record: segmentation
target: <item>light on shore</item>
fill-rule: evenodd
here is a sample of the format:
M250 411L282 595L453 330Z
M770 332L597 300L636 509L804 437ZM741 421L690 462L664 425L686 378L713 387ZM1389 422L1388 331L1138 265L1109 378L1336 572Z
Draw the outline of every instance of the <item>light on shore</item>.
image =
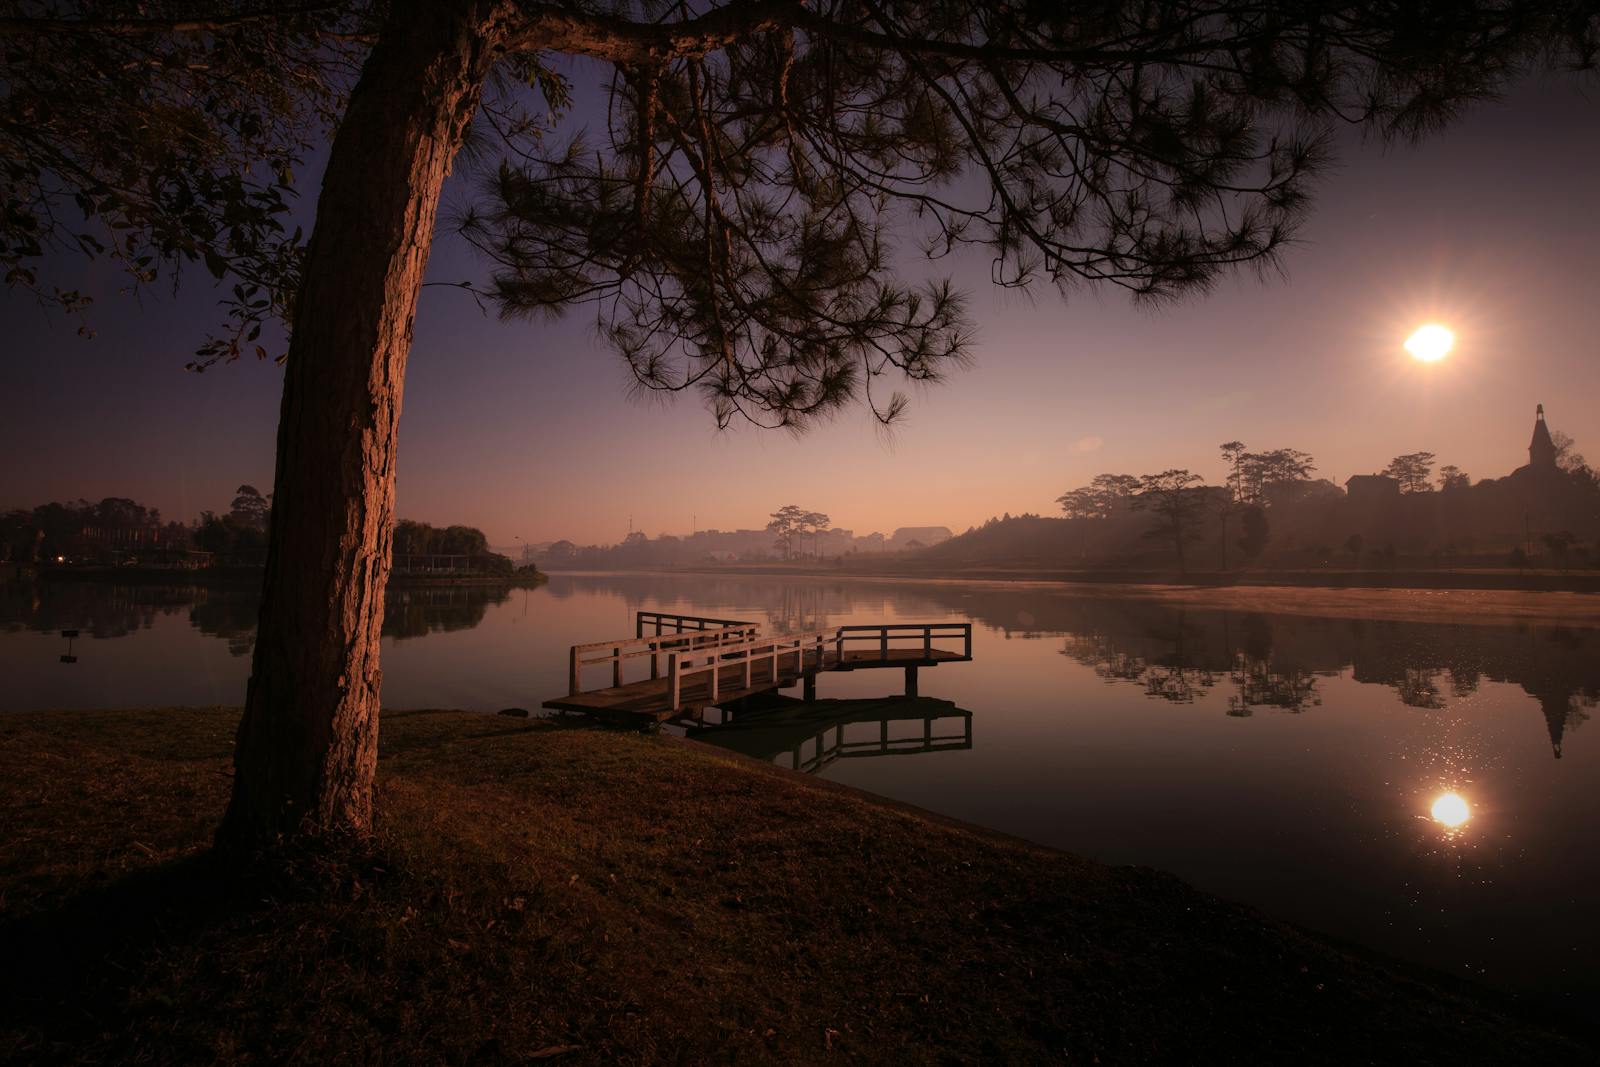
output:
M1404 343L1405 349L1418 361L1429 363L1441 361L1452 350L1455 338L1453 333L1442 325L1430 323L1416 329Z
M1434 799L1431 809L1432 818L1447 827L1452 828L1458 827L1468 821L1471 815L1469 806L1465 799L1455 792L1447 792Z

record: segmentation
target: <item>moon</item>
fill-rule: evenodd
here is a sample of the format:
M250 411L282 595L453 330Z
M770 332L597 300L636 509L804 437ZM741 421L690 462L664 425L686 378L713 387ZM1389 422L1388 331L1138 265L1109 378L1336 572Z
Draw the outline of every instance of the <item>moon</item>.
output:
M1435 363L1445 358L1454 346L1454 334L1442 325L1432 323L1419 326L1404 343L1404 347L1416 360L1426 363Z

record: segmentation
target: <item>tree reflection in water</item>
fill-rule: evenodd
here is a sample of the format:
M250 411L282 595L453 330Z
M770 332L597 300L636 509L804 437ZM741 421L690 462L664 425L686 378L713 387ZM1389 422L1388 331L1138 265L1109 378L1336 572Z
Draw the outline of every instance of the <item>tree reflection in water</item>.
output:
M1236 717L1249 717L1257 707L1275 708L1297 714L1323 702L1316 688L1316 675L1296 665L1276 671L1269 657L1254 657L1242 652L1238 655L1230 680L1237 688L1237 692L1229 697L1227 714Z
M190 625L203 634L224 640L233 656L247 656L253 651L260 593L253 587L226 585L119 584L114 582L44 581L0 585L0 629L51 632L66 628L80 629L85 636L102 639L124 637L152 627L157 617L187 613ZM433 633L469 630L482 623L489 607L507 601L510 589L493 586L423 586L390 589L386 601L383 635L400 641Z
M151 627L157 617L181 613L196 603L197 596L217 591L178 586L75 582L16 582L0 584L0 630L51 632L67 628L80 630L84 636L102 639L123 637Z
M386 598L383 635L399 641L425 636L431 633L469 630L481 624L489 607L503 603L509 598L510 588L490 586L421 586L389 589Z
M1272 615L1169 605L1156 600L995 585L873 583L848 579L633 574L627 575L563 575L536 593L551 614L563 612L567 597L616 597L628 607L760 620L768 632L796 632L843 622L900 618L972 620L980 639L1060 638L1062 655L1087 666L1109 685L1137 685L1152 699L1177 704L1203 704L1215 691L1225 714L1241 718L1269 711L1300 713L1321 705L1320 678L1339 675L1394 691L1399 705L1433 712L1472 695L1483 682L1518 685L1539 703L1557 759L1567 738L1600 702L1600 630L1530 623L1475 624ZM156 619L185 613L194 629L226 641L230 653L244 657L252 648L257 601L253 588L131 585L104 582L38 582L0 586L0 629L50 632L71 627L93 637L120 637L151 628ZM508 591L481 587L414 587L390 590L383 634L401 641L479 626Z
M1540 703L1555 758L1560 758L1565 737L1600 703L1600 634L1561 626L1449 624L1233 614L1126 604L1101 610L1096 628L1078 632L1065 628L1061 654L1088 667L1107 682L1137 684L1152 698L1174 703L1193 703L1226 679L1225 714L1245 718L1264 708L1298 714L1323 703L1317 679L1348 673L1357 682L1391 687L1401 705L1435 711L1474 694L1483 681L1518 684ZM1106 617L1120 624L1106 628Z

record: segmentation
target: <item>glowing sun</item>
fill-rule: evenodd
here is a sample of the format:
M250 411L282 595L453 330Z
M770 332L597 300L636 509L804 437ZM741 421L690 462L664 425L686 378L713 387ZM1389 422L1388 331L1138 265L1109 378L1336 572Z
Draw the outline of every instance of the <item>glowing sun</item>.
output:
M1427 363L1433 363L1442 360L1452 349L1455 341L1454 334L1444 326L1430 323L1420 327L1411 334L1404 343L1404 347L1416 360Z
M1466 823L1471 815L1469 806L1464 798L1453 792L1447 792L1434 799L1430 813L1433 819L1447 827L1454 828Z

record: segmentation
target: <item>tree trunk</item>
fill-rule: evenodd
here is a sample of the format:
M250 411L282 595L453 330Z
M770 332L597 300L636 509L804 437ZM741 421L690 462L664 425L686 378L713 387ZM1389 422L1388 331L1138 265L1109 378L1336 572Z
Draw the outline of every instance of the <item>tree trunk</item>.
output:
M397 1L363 70L331 148L295 311L280 414L269 550L253 667L236 748L234 790L218 840L225 848L254 849L289 836L368 831L371 822L380 690L379 645L394 523L396 433L415 308L433 236L439 195L503 36L497 0L414 3Z

